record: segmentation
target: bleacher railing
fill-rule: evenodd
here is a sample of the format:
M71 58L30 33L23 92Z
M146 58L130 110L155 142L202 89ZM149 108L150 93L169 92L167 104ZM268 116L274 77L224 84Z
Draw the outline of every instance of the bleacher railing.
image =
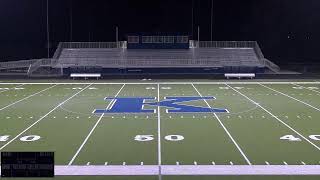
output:
M60 42L55 52L53 57L54 59L58 59L61 54L62 50L66 48L67 49L71 49L88 48L126 48L127 46L127 42L125 41L120 41L116 42Z
M197 43L197 47L202 48L255 48L256 44L257 44L256 41L201 41L199 42L195 42Z
M17 68L29 67L32 64L38 61L40 59L33 59L29 60L23 60L17 61L1 62L0 65L0 69L4 69Z

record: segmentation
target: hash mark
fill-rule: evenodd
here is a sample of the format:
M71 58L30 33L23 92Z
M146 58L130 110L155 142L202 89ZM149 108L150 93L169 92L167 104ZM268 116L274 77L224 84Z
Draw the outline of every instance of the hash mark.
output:
M306 165L306 163L302 161L301 163L304 165Z

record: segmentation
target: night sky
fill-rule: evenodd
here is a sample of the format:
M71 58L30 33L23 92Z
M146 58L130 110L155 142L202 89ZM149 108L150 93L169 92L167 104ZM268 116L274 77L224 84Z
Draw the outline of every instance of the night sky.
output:
M197 39L196 27L200 25L200 40L210 40L210 18L211 0L90 0L49 0L50 36L52 48L51 55L52 55L59 41L115 41L115 27L119 25L120 40L124 40L126 33L137 32L178 32L187 33ZM214 0L213 40L254 40L258 41L266 57L273 61L282 64L288 62L320 62L320 0ZM46 57L46 0L0 0L0 60L14 60ZM192 32L192 3L194 7L194 28Z

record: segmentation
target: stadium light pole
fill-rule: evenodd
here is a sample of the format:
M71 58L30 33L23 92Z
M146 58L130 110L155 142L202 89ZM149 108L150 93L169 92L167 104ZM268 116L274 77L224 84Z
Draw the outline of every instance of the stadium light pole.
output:
M74 41L73 40L73 0L70 0L70 42Z
M194 40L193 34L194 28L194 0L192 0L191 16L191 35Z
M198 47L199 49L200 39L200 26L198 26Z
M213 0L211 0L211 35L210 33L211 37L211 41L213 41Z
M45 5L47 5L46 9L47 9L46 19L47 27L46 26L47 30L47 58L50 58L50 37L49 32L50 34L49 27L49 0L47 0L47 4Z

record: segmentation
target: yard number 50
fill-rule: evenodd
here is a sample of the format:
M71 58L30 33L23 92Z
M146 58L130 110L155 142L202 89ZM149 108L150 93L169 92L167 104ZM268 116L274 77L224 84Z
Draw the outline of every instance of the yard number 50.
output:
M154 140L154 136L152 135L136 135L134 139L136 141L145 142ZM181 135L168 135L164 137L165 140L172 141L180 141L184 139L185 138Z

